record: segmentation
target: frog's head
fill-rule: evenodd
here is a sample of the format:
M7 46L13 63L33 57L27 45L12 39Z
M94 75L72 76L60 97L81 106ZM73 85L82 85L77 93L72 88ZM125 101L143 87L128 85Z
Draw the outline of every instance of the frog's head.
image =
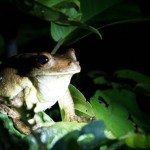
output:
M36 55L35 62L35 63L34 67L30 68L30 72L29 70L28 75L33 76L38 76L45 75L43 76L49 75L53 76L68 75L72 75L81 71L79 70L81 69L79 63L76 58L75 53L73 49L69 49L65 54L59 55L54 55L54 56L49 53L45 52L40 53Z

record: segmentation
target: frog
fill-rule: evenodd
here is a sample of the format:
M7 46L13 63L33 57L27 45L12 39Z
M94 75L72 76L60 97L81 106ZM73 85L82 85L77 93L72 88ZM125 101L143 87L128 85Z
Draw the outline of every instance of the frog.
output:
M1 64L0 69L0 113L6 113L13 121L15 127L22 133L27 134L31 133L33 126L42 127L42 125L38 125L38 114L41 112L51 108L57 101L62 112L64 112L64 118L61 119L64 121L73 121L82 122L82 119L76 115L74 107L74 103L68 87L74 74L80 73L81 67L79 62L76 57L75 51L72 47L65 52L66 53L60 54L55 54L53 55L48 52L32 53L24 53L13 56L6 61ZM34 114L29 117L28 118L29 114Z

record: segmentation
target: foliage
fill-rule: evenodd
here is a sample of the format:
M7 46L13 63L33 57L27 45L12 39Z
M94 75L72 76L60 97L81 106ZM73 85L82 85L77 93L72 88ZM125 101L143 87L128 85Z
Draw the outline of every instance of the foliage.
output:
M90 101L94 111L97 118L104 121L106 125L107 130L115 137L121 139L125 139L125 143L132 148L139 148L148 149L149 147L150 119L149 115L148 110L141 108L139 104L144 103L149 104L149 85L150 77L136 71L130 70L119 70L114 72L112 76L102 75L99 71L94 71L89 74L95 84L105 87L105 89L101 90L98 89L95 93L93 97L91 97ZM144 97L147 100L144 102L142 102Z
M55 41L58 41L64 39L64 44L68 45L69 44L73 43L89 34L91 32L98 34L102 39L102 37L101 33L97 30L109 25L123 23L127 23L140 21L149 20L149 15L144 15L144 14L140 8L140 3L132 0L133 1L127 0L93 0L95 1L87 0L68 0L70 1L64 0L56 0L58 1L51 0L47 1L37 0L31 0L33 1L26 0L20 1L22 0L15 0L15 4L22 10L31 14L39 17L43 19L51 22L50 30L52 37ZM83 29L87 29L88 30L83 30Z
M150 78L138 72L131 70L118 70L109 78L103 75L102 76L96 72L96 74L91 72L90 76L96 84L102 85L104 84L108 86L107 88L102 90L98 89L94 95L90 100L90 103L86 102L85 98L79 90L72 85L70 85L70 90L75 102L75 108L79 115L93 116L95 113L96 120L88 123L64 122L57 122L51 126L43 128L38 129L33 131L31 135L24 135L20 133L14 128L11 120L4 114L0 114L0 120L4 123L4 127L8 129L7 131L11 138L15 143L23 142L29 149L36 149L40 148L56 150L61 148L66 150L73 149L73 147L78 150L90 149L93 150L98 148L108 150L113 150L125 148L127 149L131 148L136 149L150 149L150 130L149 128L150 124L150 120L148 115L140 109L137 98L139 93L137 86L143 84L140 88L144 91L148 91L144 85L149 83ZM134 85L131 86L130 82L128 83L124 81L128 79L135 80ZM149 97L150 92L145 92L144 95ZM6 145L5 141L1 140L2 145L5 146ZM134 78L129 74L134 72ZM2 140L3 133L0 134ZM147 78L146 84L144 79ZM101 81L104 80L104 82Z
M95 116L96 120L88 123L64 122L60 121L51 126L43 128L33 131L31 135L24 135L20 133L15 129L11 120L6 114L0 114L0 124L1 128L0 137L0 149L47 149L53 149L51 150L62 149L68 150L70 149L83 150L88 148L90 150L98 149L103 150L130 149L150 149L150 128L149 130L150 122L149 115L140 108L139 104L142 101L141 96L146 99L146 103L149 103L150 89L150 77L132 70L119 70L110 76L100 74L99 70L96 72L90 72L89 76L93 81L94 85L97 85L97 90L88 102L81 92L72 85L68 86L74 99L76 113L80 116L87 116L91 117ZM35 16L48 22L50 22L49 31L52 37L52 39L60 44L69 45L77 41L91 33L96 33L101 39L102 37L100 30L104 27L122 23L128 23L140 21L149 20L149 15L145 15L139 6L140 2L132 0L93 0L95 1L87 0L51 0L47 1L37 0L6 0L19 8L20 10ZM36 38L37 33L40 37L40 30L43 35L43 27L38 30L32 38ZM23 33L20 38L24 37ZM3 140L5 136L7 140Z
M145 13L141 6L143 4L147 5L146 1L143 2L131 0L93 0L95 1L87 0L50 0L46 1L38 0L1 0L0 3L9 2L18 7L21 13L22 11L28 13L48 22L50 22L50 26L40 26L38 27L35 23L36 28L32 28L32 24L35 22L29 19L28 24L24 21L19 32L21 34L19 37L19 43L24 43L25 41L29 42L36 38L36 35L41 36L48 31L51 35L53 40L57 42L62 40L63 45L69 45L78 41L91 33L96 33L102 40L101 29L110 26L117 24L128 23L132 23L144 21L150 19L149 13ZM27 33L30 29L28 28L29 24L32 31L29 36L25 39ZM2 44L0 42L0 47Z

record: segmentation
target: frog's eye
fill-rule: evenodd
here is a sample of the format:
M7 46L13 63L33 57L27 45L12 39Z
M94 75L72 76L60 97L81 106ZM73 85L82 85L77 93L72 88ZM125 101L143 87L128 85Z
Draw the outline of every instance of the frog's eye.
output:
M42 65L46 64L49 60L49 58L48 57L44 55L40 55L37 59L37 62Z

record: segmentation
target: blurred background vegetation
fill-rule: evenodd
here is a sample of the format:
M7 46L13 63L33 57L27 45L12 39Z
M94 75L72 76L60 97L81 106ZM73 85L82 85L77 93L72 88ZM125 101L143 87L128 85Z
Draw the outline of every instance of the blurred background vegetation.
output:
M149 132L148 128L149 124L149 118L150 110L145 108L150 106L150 101L149 97L150 91L150 64L149 60L150 38L150 8L148 0L92 0L49 0L45 1L41 0L0 0L0 60L2 62L9 57L18 53L27 52L34 52L45 51L52 52L55 46L61 44L60 48L58 49L57 53L62 52L71 47L75 49L82 68L80 75L74 80L73 84L81 91L88 101L91 101L92 106L98 119L103 119L105 123L114 134L117 138L113 142L105 137L109 141L100 149L124 149L146 149L150 146L149 142ZM117 120L117 121L113 117L108 118L110 109L116 107L114 103L112 104L111 99L118 104L119 102L118 97L124 101L121 105L127 105L126 110L129 110L127 115L127 111L122 111L116 110L115 115L120 114L126 114L125 117L129 118L137 127L135 133L142 133L142 135L134 136L139 140L131 139L137 143L142 139L144 142L144 146L131 144L128 141L127 148L119 138L126 135L130 131L135 131L125 120ZM76 142L77 136L77 132L65 138L69 139L73 138L77 149L84 149L88 147L92 149L97 148L99 149L100 145L95 141L90 145L82 144L81 148ZM101 108L97 102L99 96L102 97L101 102L106 108ZM95 123L94 127L104 127L102 122L98 123ZM125 133L116 125L116 121L123 128L125 128ZM0 137L8 135L5 131L1 133ZM16 137L16 142L13 143L9 137L10 145L19 141ZM56 147L62 144L60 140L56 145ZM102 139L95 135L95 139L101 140ZM99 115L106 111L107 111L104 116ZM113 90L123 90L121 93ZM99 110L96 106L99 106L103 111ZM22 140L22 143L26 143L26 140ZM5 141L1 140L4 146ZM112 126L117 126L116 128L112 128ZM28 141L32 141L30 137ZM103 93L97 90L102 90ZM129 103L130 100L134 103ZM110 124L115 121L115 124Z

